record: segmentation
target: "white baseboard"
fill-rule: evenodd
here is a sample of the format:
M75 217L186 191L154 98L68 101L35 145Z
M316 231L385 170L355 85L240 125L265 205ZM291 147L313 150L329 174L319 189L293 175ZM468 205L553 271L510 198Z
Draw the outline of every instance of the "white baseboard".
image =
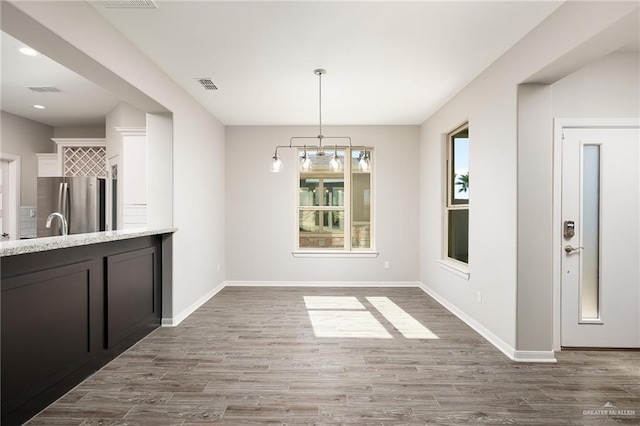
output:
M518 351L509 344L455 306L446 299L424 284L420 283L420 288L426 293L461 320L467 324L490 343L507 356L511 360L519 362L537 362L552 363L557 362L552 351Z
M419 287L422 283L415 281L225 281L225 286L233 287L234 286L248 286L271 287L374 287L378 288L383 287Z
M177 315L171 318L163 318L161 322L161 326L166 327L174 327L178 325L185 319L199 308L205 303L219 292L225 287L225 283L223 282L207 293Z
M555 356L554 350L546 351L522 351L516 350L514 356L513 360L520 362L550 363L557 363Z

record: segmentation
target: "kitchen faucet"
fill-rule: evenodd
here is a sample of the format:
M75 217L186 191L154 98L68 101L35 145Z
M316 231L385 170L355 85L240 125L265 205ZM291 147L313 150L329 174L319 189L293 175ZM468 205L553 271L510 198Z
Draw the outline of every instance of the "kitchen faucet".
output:
M55 217L59 218L61 222L61 231L63 236L69 235L68 234L68 226L66 218L61 213L57 212L53 212L48 216L45 227L49 228L51 227L52 219Z

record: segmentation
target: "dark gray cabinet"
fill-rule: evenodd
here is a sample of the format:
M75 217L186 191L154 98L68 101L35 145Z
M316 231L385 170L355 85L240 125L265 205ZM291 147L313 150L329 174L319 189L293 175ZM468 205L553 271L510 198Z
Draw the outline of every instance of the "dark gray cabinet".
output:
M2 425L22 423L160 325L161 317L161 264L162 236L158 235L1 258L1 337Z

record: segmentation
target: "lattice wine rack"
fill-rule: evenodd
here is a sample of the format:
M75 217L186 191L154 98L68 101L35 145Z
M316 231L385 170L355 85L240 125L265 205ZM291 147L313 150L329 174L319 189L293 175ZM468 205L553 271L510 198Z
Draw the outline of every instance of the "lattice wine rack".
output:
M64 161L64 176L92 176L106 178L106 148L97 146L95 147L64 147L63 155Z

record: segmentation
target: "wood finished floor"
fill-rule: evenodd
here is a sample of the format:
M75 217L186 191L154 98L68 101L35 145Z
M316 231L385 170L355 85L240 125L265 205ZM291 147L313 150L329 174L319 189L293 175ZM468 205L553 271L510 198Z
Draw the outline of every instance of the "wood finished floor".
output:
M31 420L29 426L118 425L186 426L213 423L232 425L255 424L338 424L379 425L424 424L444 425L479 424L574 425L613 423L640 424L640 351L564 351L557 354L558 364L525 364L511 362L499 351L420 290L413 288L276 288L230 287L223 290L176 328L160 328ZM607 414L584 410L605 410Z

